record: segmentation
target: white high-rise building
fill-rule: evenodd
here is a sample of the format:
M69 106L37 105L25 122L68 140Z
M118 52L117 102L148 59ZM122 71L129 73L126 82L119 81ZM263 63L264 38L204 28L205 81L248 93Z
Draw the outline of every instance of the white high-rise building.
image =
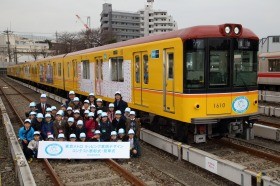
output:
M147 0L147 4L146 4L145 8L139 11L140 15L140 30L141 36L147 36L149 35L161 33L173 31L178 29L176 21L175 21L171 15L168 15L167 11L163 10L153 10L153 0Z

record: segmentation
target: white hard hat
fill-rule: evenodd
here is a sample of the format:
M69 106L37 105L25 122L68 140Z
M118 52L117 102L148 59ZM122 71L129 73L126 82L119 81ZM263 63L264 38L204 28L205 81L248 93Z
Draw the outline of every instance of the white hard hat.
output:
M88 117L94 117L94 113L93 112L89 112Z
M51 109L53 110L57 110L56 106L52 106Z
M79 110L75 110L74 113L75 115L76 113L80 114L80 111Z
M102 112L101 117L108 117L107 113L106 112Z
M25 119L24 123L30 123L31 125L31 120L29 119Z
M97 113L98 115L103 113L103 111L102 110L98 110Z
M73 91L69 91L69 95L73 94L74 96L75 92Z
M93 108L97 107L93 104L91 104L90 107L95 107Z
M58 134L58 138L65 138L65 135L63 133L59 133L61 134Z
M100 98L99 98L95 101L97 102L101 102L104 101Z
M77 123L77 125L83 125L83 120L78 120Z
M38 113L36 117L38 118L42 118L40 119L44 118L42 113Z
M128 106L125 110L125 112L130 112L131 110Z
M59 110L56 114L56 115L60 115L63 116L64 114L63 110Z
M118 134L124 134L125 132L123 128L121 128L118 130Z
M109 106L109 108L114 108L114 104L112 103L110 103Z
M35 102L31 102L29 105L29 107L35 107L36 105L36 103Z
M130 115L136 115L135 112L136 111L132 111L131 110Z
M76 135L74 134L70 134L70 138L76 138Z
M89 114L89 110L85 110L84 113L85 114Z
M122 114L120 110L117 110L115 113L115 115L121 115Z
M54 137L51 133L49 136L48 134L48 139L54 139Z
M79 102L80 101L78 97L74 97L73 101L75 102L78 101Z
M89 105L89 100L84 100L84 103L88 103Z
M117 135L117 132L116 131L112 131L111 134L111 136L116 135Z
M121 92L120 91L116 91L115 94L116 96L117 94L121 95Z
M51 114L45 114L45 118L51 118Z
M51 112L52 110L52 108L48 107L46 110L46 112Z
M73 110L72 107L67 107L67 111L71 111L70 110L72 111Z
M73 117L69 117L68 120L68 122L70 122L74 123L74 118Z
M32 112L31 111L29 115L36 115L37 113L33 111Z
M86 138L86 134L82 132L81 134L80 132L80 138Z
M40 132L38 131L36 131L32 134L35 135L40 135Z
M94 93L89 93L89 96L94 96Z
M134 134L136 133L132 130L134 129L130 129L128 132L128 134Z
M46 94L41 94L40 98L41 97L42 98L46 98L47 97Z
M101 134L100 131L101 130L95 130L94 134Z

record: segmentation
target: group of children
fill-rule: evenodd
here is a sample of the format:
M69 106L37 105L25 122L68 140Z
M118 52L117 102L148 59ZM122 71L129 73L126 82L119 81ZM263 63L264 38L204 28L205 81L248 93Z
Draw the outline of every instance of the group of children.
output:
M31 102L29 106L29 111L25 113L28 118L24 121L24 126L19 131L19 137L22 142L23 152L30 163L37 155L38 145L40 140L51 141L58 141L105 142L121 142L126 141L130 142L130 150L131 157L138 157L141 155L140 151L139 140L140 130L141 124L134 111L127 107L127 103L122 100L121 94L118 90L115 95L115 102L108 105L108 107L104 106L101 99L95 99L94 93L90 93L87 99L82 102L76 96L74 91L69 91L69 100L58 109L54 106L47 105L47 99L45 94L42 94L40 98L40 103Z

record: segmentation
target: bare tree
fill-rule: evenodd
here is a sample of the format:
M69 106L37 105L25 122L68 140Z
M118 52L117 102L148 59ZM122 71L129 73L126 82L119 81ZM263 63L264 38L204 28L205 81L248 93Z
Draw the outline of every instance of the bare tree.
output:
M39 55L40 55L40 51L36 48L34 48L30 50L30 54L31 54L35 61L37 60Z
M40 54L44 57L42 58L46 58L49 54L48 49L45 48L47 47L43 47L40 51Z

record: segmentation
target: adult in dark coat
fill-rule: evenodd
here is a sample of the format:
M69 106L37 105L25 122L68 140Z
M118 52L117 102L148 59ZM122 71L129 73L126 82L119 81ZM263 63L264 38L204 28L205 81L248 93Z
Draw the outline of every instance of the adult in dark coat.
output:
M120 110L117 110L115 113L115 117L112 122L112 130L119 131L120 128L121 130L121 128L125 130L126 130L126 121L122 116L122 114Z
M101 116L100 126L99 127L101 134L101 140L106 141L110 141L110 137L112 129L112 126L109 120L108 119L107 113L103 112Z
M122 98L121 94L118 90L115 94L115 98L114 105L115 110L120 110L122 113L123 115L125 112L125 110L128 106L127 102L123 101Z
M76 97L75 92L73 91L69 91L68 95L68 99L65 104L66 106L67 108L71 102L73 102L74 97Z
M52 106L49 104L47 104L47 98L46 94L41 94L40 99L40 103L39 103L36 105L37 113L42 113L44 115L46 114L46 110L49 106L50 107Z

